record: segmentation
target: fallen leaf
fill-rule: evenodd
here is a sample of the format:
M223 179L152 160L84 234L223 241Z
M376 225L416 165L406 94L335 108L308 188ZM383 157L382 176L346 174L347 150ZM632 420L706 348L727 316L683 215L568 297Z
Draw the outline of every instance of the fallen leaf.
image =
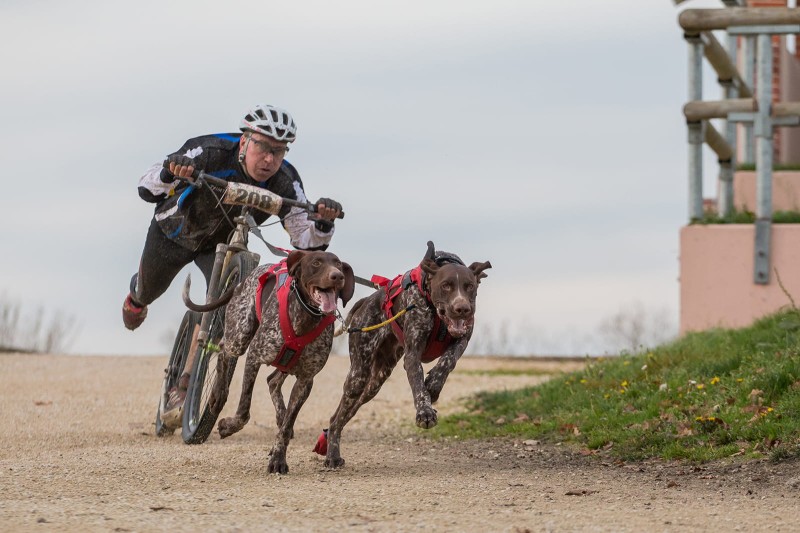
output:
M578 427L573 424L569 423L567 423L562 425L558 428L560 432L565 433L571 432Z
M760 403L763 400L759 397L763 395L763 391L758 389L752 389L749 395L750 400L754 404Z

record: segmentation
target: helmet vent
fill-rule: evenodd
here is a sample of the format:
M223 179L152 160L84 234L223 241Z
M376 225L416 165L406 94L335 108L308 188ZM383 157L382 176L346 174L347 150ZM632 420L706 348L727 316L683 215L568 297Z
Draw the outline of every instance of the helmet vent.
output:
M282 142L291 142L295 140L296 132L296 125L290 114L285 110L269 105L257 105L246 114L240 125L241 131L253 131L267 136Z

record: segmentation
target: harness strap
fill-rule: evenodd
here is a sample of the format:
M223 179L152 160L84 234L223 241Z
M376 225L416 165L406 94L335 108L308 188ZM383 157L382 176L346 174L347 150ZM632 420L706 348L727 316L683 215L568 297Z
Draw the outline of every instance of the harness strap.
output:
M292 278L288 277L279 287L277 293L279 305L279 314L281 330L284 338L284 343L278 355L271 365L286 373L295 366L306 346L312 342L330 325L335 321L335 315L326 315L322 317L316 327L302 336L297 336L292 326L288 311L288 300Z
M265 239L254 219L251 214L247 214L246 219L251 232L262 241L273 254L280 257L288 256L290 250L278 247L273 245L267 241ZM356 275L354 277L355 282L364 286L374 289L378 288L377 284Z
M384 298L383 309L387 318L387 322L391 322L392 331L400 344L405 346L405 338L403 330L396 321L393 309L395 300L397 296L412 285L416 285L430 305L431 301L430 295L424 289L424 273L420 265L413 269L390 280L377 275L372 276L372 281L384 288ZM443 354L446 349L454 340L449 334L443 321L439 318L438 313L434 313L434 324L425 349L421 357L421 361L426 363L434 360Z
M277 287L276 292L278 300L279 321L284 342L272 365L282 372L288 372L296 365L305 347L316 339L335 319L334 315L324 315L316 327L302 336L297 336L292 326L289 314L289 304L288 300L293 279L288 273L285 258L278 263L270 266L268 270L259 277L259 283L255 297L256 314L260 323L262 319L262 297L264 286L270 282L270 278L274 278Z
M275 264L269 265L268 270L258 277L258 285L255 296L255 308L258 321L261 322L262 318L262 297L263 290L268 281L271 276L274 276L279 284L283 283L288 276L288 269L286 263L286 259L283 259Z

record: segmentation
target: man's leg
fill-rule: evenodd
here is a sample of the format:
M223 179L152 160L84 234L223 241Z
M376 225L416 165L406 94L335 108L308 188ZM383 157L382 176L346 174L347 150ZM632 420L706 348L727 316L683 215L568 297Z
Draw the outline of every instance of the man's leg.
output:
M137 328L143 322L147 312L147 305L155 300L164 293L180 270L195 259L198 254L179 245L165 236L155 220L151 220L138 271L132 278L130 290L123 305L123 320L127 328L132 330Z
M200 324L196 324L194 329L184 370L179 379L178 386L174 395L170 392L170 400L167 405L168 410L177 407L182 407L188 386L191 371L197 354L198 342L198 337L200 330ZM209 251L201 252L195 257L194 261L205 277L207 288L209 285L215 257L215 251Z

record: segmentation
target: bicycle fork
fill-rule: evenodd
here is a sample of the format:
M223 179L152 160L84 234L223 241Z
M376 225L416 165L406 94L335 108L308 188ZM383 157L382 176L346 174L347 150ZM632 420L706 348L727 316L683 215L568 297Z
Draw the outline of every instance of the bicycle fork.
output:
M206 344L208 340L211 319L214 312L207 312L203 314L200 325L195 327L189 352L189 356L184 369L191 371L200 348ZM217 245L215 252L215 258L209 283L206 295L206 303L211 302L219 287L221 274L226 263L229 246L223 242Z

